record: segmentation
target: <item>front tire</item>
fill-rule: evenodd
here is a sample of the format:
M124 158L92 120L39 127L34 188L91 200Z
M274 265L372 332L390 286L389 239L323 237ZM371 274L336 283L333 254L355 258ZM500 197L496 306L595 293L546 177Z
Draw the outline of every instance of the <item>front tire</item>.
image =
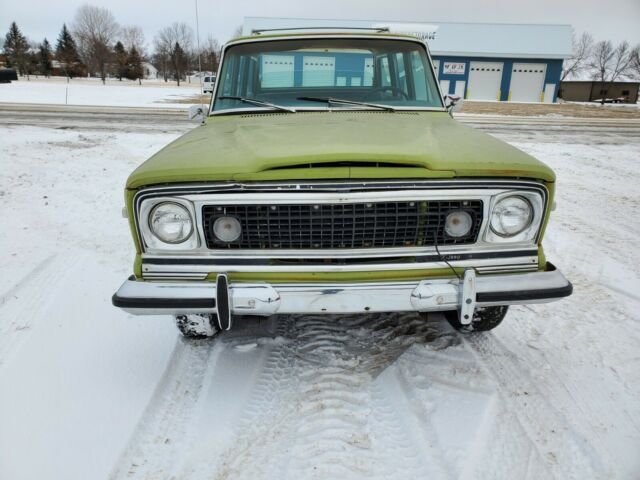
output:
M176 325L183 336L187 338L198 339L213 337L215 335L219 332L218 321L216 315L210 314L189 314L187 315L178 315L175 317Z
M462 324L460 321L458 311L444 311L445 317L453 328L463 333L487 331L491 330L499 325L507 314L508 306L496 306L492 307L479 307L474 310L474 315L470 324Z

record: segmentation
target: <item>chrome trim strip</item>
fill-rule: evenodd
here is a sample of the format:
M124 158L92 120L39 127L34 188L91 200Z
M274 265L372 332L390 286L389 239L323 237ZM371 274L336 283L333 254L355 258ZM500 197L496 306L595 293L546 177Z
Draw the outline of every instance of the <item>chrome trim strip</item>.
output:
M484 267L495 268L503 267L508 270L515 270L527 267L533 269L538 269L538 255L533 256L482 259L442 261L420 262L369 263L337 264L330 264L324 265L315 263L298 265L288 264L279 265L227 264L218 265L209 263L193 264L157 265L143 262L142 267L143 279L149 274L161 274L165 276L170 276L174 274L202 274L231 272L268 273L303 273L326 272L366 272L370 271L419 270L450 268L465 268L472 267L480 269Z

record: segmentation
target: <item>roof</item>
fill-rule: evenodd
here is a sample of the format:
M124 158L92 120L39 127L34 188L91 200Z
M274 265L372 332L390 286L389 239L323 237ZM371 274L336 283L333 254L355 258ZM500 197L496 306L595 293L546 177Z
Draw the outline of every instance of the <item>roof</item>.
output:
M640 86L640 81L628 80L623 80L607 81L603 82L599 80L564 80L560 82L562 85L567 84L598 84L617 85L621 84L628 85L635 85Z
M391 33L408 33L425 38L433 55L514 58L562 59L570 57L572 53L572 29L571 25L549 24L512 24L490 23L423 22L407 22L360 20L313 19L255 17L245 17L243 28L243 35L250 35L254 29L284 29L306 27L311 28L333 28L343 30L388 26Z

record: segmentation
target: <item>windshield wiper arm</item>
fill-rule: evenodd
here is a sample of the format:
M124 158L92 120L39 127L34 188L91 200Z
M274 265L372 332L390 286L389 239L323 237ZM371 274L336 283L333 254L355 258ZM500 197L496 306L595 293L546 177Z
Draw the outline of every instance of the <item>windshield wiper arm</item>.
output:
M275 104L268 102L246 97L236 96L219 96L218 99L221 100L235 100L250 104L259 106L263 106L291 113L296 113L295 109Z
M304 96L296 98L299 100L317 102L323 102L329 104L333 103L338 104L353 105L364 106L393 112L397 111L393 107L386 105L377 104L365 102L334 98L332 97L321 97Z

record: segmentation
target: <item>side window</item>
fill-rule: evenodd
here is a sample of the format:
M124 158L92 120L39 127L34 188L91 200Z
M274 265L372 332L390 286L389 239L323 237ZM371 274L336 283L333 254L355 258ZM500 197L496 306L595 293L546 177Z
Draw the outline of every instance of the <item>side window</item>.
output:
M374 61L373 57L366 57L364 60L363 84L363 85L369 87L373 85L374 69Z
M429 90L427 87L425 66L422 59L417 51L411 51L411 62L416 95L416 100L421 100L423 101L428 100L427 93Z
M398 83L397 87L406 93L408 93L408 85L407 74L405 70L404 57L404 53L398 52L395 56L395 60L398 78Z
M380 86L387 86L391 85L391 73L388 58L387 56L383 56L378 59L379 64L380 78Z

